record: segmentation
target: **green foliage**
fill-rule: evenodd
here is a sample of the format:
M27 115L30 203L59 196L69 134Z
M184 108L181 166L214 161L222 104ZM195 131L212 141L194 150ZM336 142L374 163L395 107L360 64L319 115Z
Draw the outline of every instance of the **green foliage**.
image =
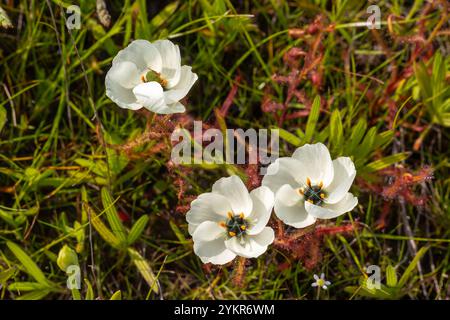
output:
M373 285L369 285L365 277L360 277L360 286L356 287L350 286L345 288L346 291L354 295L358 295L363 297L381 299L401 299L404 295L408 294L407 282L412 276L420 260L430 247L422 247L417 253L398 281L395 268L390 264L387 265L386 270L386 285L380 283L380 288L378 288Z
M431 72L428 71L428 68L422 61L414 66L415 75L422 100L428 111L432 122L446 127L450 126L450 88L446 76L449 71L450 59L447 55L444 59L439 51L433 56Z
M379 36L354 22L366 20L366 3L361 1L167 1L106 1L113 20L108 28L101 25L95 12L95 1L81 0L82 28L69 31L64 26L68 2L51 1L55 22L45 1L2 1L0 15L12 23L12 29L0 29L0 78L2 82L0 89L0 299L155 299L309 299L316 296L311 286L313 273L325 272L332 285L321 297L332 299L384 298L445 299L448 286L450 188L448 150L450 116L450 95L448 83L449 57L441 11L436 7L421 17L426 1L377 1L384 15ZM118 51L139 37L151 41L168 38L179 45L183 64L190 65L199 78L186 100L187 119L198 119L224 130L228 128L280 128L280 156L291 155L294 149L308 143L324 142L334 157L347 156L352 158L357 167L357 179L370 183L380 180L373 190L358 182L353 185L359 204L353 212L326 223L341 225L349 220L361 228L340 237L325 237L319 249L321 258L313 271L287 253L271 247L263 257L248 260L242 288L233 283L235 267L204 267L194 253L183 210L196 195L208 191L218 177L228 174L247 175L242 166L205 164L183 168L168 165L171 156L163 151L148 152L161 143L171 144L163 139L152 139L133 148L123 148L124 144L136 141L146 132L147 119L143 112L120 109L105 96L105 75ZM324 17L324 26L333 25L316 44L322 60L302 76L298 89L306 102L294 98L286 106L287 110L260 111L265 98L284 105L289 89L275 80L273 75L288 76L292 71L286 58L290 48L299 48L309 54L319 31L299 37L290 36L298 28L309 27L319 13ZM411 192L427 197L425 206L416 206L403 199L405 212L400 211L398 197L387 202L376 190L392 184L392 177L381 175L380 170L399 165L415 171L425 166L433 166L435 180L411 187ZM82 272L83 285L79 291L66 289L67 275L58 268L57 254L64 245L75 250ZM363 267L372 264L380 265L384 281L380 290L370 290L364 286ZM237 90L226 117L217 113L234 86ZM407 249L411 241L424 248L414 258ZM407 234L399 214L407 214L413 235ZM284 111L290 116L299 110L301 115L280 120ZM302 56L297 60L300 69L309 58ZM385 17L402 17L387 25ZM383 216L387 219L384 229L379 228ZM422 274L416 271L419 260L423 268ZM171 126L180 124L172 118Z

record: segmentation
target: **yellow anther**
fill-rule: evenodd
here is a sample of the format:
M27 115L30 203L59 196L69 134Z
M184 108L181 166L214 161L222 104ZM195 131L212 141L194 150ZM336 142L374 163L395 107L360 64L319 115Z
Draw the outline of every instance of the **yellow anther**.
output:
M243 219L244 217L244 213L240 213L239 216L239 218Z
M311 181L309 177L307 178L306 179L306 183L310 188L311 186Z
M304 195L304 188L299 188L298 193L299 191L300 195Z
M323 187L323 181L320 181L319 186L318 184L319 188L321 188Z
M324 199L325 198L325 194L323 193L321 193L320 196L321 199Z
M241 230L245 231L246 230L246 226L244 225L242 225L240 226Z
M232 237L236 236L236 233L232 231L229 231L229 235Z
M231 212L227 212L227 215L229 219L233 218L233 213Z
M222 221L218 223L220 224L219 225L222 227L226 228L226 223Z
M312 204L313 204L313 200L309 199L307 201Z

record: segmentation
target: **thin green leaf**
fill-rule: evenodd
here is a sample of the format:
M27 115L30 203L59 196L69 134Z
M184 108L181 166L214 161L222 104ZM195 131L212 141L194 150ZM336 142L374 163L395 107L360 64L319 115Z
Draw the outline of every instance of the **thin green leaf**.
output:
M116 291L111 297L110 300L122 300L122 295L120 290Z
M293 145L294 146L299 146L302 144L302 140L300 138L293 134L281 128L277 128L275 129L279 130L279 137L284 140Z
M342 119L340 113L341 112L338 109L334 110L331 116L330 125L330 139L333 150L340 154L342 149L341 149L343 141L343 130Z
M50 293L50 290L36 290L38 291L33 291L23 295L19 296L16 300L40 300L42 299Z
M29 256L29 255L22 250L19 245L9 241L6 243L8 247L16 257L22 264L26 270L28 274L34 278L37 282L43 285L50 286L52 285L47 279L42 271L36 264Z
M365 172L373 172L381 170L391 165L404 160L405 159L411 154L407 152L403 152L405 153L400 153L385 157L378 160L372 162L365 166L366 167L362 170Z
M92 286L89 280L88 279L84 279L85 283L87 287L85 296L85 300L94 300L94 294Z
M88 213L90 214L92 226L93 226L104 240L113 247L115 248L119 248L121 247L121 243L119 239L110 231L102 221L98 215L86 204L84 204L85 207Z
M315 131L317 122L319 118L320 110L320 105L321 99L320 101L320 96L316 96L313 102L306 126L306 129L304 141L306 143L311 142L311 140Z
M120 219L110 194L107 188L103 187L101 191L101 195L102 201L108 222L112 231L116 236L120 242L125 243L127 239L126 236L126 232L124 227Z
M150 218L146 215L144 215L137 220L131 229L128 235L128 241L127 241L129 245L133 244L134 242L138 240L145 228Z
M8 286L8 290L13 291L19 291L17 292L25 291L46 290L48 290L48 286L37 282L17 282L13 283Z
M390 287L396 287L396 286L398 282L397 276L395 268L391 265L388 265L386 269L386 273L387 285Z
M159 289L156 280L156 278L148 262L135 250L131 248L128 249L128 250L130 257L132 261L135 265L142 276L148 284L153 291L157 294L159 293Z
M398 283L399 287L403 287L406 283L409 278L416 267L419 261L427 251L430 248L426 246L420 249L403 274L400 279Z

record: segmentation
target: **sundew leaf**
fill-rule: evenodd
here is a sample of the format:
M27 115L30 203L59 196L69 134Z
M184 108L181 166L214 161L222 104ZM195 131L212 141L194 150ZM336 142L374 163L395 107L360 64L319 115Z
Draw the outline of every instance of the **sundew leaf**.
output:
M15 243L7 241L7 246L16 257L21 263L24 267L27 273L35 279L39 283L48 287L52 286L51 285L50 281L47 279L42 271L23 249Z
M120 242L124 243L127 241L125 229L120 219L110 194L107 188L103 187L101 190L101 195L102 201L108 222L110 226L112 231L119 240Z
M134 264L137 268L140 273L145 280L153 291L157 294L159 293L159 289L156 280L156 278L148 262L135 250L131 248L127 248L131 259Z

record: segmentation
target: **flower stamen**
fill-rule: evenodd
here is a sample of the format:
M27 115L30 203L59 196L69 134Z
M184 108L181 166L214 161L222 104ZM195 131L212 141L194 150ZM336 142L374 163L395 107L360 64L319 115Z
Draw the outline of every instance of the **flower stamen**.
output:
M309 177L306 178L306 183L308 187L311 187L311 181Z
M242 238L246 233L247 227L248 229L249 224L245 217L244 213L241 213L237 215L235 215L231 212L227 212L228 219L225 224L224 224L227 230L227 233L229 237L233 237L238 236L236 237Z
M306 179L307 187L299 189L299 193L304 196L305 201L315 205L321 205L326 197L326 192L321 188L323 188L323 184L322 180L318 185L312 185L311 180L308 178Z

